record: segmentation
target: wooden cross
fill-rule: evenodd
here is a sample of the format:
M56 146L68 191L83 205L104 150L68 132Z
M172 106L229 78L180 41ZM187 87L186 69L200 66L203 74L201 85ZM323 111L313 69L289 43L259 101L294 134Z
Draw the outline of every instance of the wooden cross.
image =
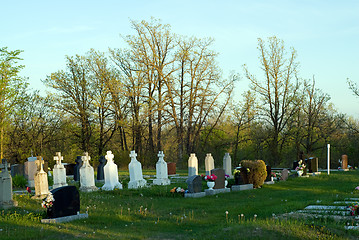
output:
M107 151L107 153L105 157L107 161L109 161L113 162L114 154L113 156L112 151Z
M54 156L54 160L56 161L56 165L61 165L61 161L63 160L63 156L61 156L61 152L56 152L56 155L58 156Z

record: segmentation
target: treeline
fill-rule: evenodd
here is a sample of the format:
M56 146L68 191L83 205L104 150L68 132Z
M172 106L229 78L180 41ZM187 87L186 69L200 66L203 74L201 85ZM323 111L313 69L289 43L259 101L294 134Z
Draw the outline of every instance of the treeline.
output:
M299 76L295 49L290 49L288 53L283 42L275 37L258 41L260 64L264 74L257 78L245 65L243 75L251 81L250 89L238 100L239 91L234 88L238 75L224 78L216 61L218 55L212 48L213 39L201 39L176 35L169 26L156 19L149 21L130 21L135 34L123 37L127 47L119 49L110 49L106 54L92 49L84 55L67 56L65 69L50 74L42 81L49 91L45 97L27 89L26 79L18 77L22 66L18 64L20 51L11 51L1 48L1 76L2 82L1 95L1 153L13 162L23 162L31 155L41 155L51 163L55 152L61 151L65 162L74 162L76 156L86 151L96 160L109 149L114 153L117 164L125 167L130 161L128 155L130 150L136 150L139 159L145 167L155 167L158 151L164 150L166 161L176 162L178 167L185 169L189 153L196 153L203 165L205 153L211 152L219 167L225 152L231 153L234 164L244 159L261 159L273 166L290 166L292 161L297 159L301 151L308 156L316 156L325 162L327 142L331 144L333 162L345 152L353 162L359 153L358 121L337 112L330 102L330 97L315 87L315 79L305 80ZM356 85L351 82L351 87L355 93Z

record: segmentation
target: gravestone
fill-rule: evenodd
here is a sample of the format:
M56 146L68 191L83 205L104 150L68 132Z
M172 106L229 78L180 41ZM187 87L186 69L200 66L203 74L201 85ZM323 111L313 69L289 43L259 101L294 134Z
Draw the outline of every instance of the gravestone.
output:
M266 164L266 168L267 176L265 180L266 181L271 181L271 166L267 165Z
M293 161L293 168L291 169L295 170L299 165L299 161ZM302 161L303 161L303 160L302 159Z
M186 182L188 185L188 192L191 193L198 193L202 192L202 178L200 176L196 175L192 176L190 176L186 181Z
M37 171L34 177L35 189L35 195L33 198L37 199L41 199L45 196L49 194L48 180L48 176L46 172L45 172L43 168L44 164L44 161L42 157L40 156L38 156L36 161L35 162L37 166L38 167L36 168L41 170Z
M176 173L176 163L172 162L169 162L167 163L168 175L175 175Z
M344 154L344 155L341 156L341 167L343 170L348 169L348 156Z
M38 171L37 166L35 162L37 158L35 157L29 157L27 162L24 163L24 167L25 177L27 180L28 181L27 186L30 187L35 187L34 178L37 171Z
M121 189L122 189L122 184L119 182L118 171L117 165L115 164L113 160L114 156L111 151L107 151L107 153L105 157L105 162L107 159L107 162L103 169L104 171L104 176L105 184L102 186L102 190L109 191L116 189L114 188Z
M212 153L207 153L205 160L205 169L206 175L209 175L212 169L214 169L214 160L211 154Z
M238 167L236 167L236 170L239 170L240 172L234 175L235 183L235 185L240 185L245 184L243 177L242 171L246 168Z
M0 164L0 171L1 169L0 178L0 209L7 209L12 207L17 206L17 202L13 201L12 192L12 179L8 169L10 167L6 159L2 159L2 164Z
M319 172L318 171L318 158L312 157L311 159L310 157L311 163L311 168L313 173Z
M66 170L66 175L69 176L73 176L74 174L76 164L70 163L63 163L64 166Z
M287 169L283 169L281 172L281 180L286 181L288 179L289 175L289 170Z
M88 152L85 152L84 156L81 157L82 161L82 166L79 171L80 173L80 186L79 190L81 191L88 192L97 191L98 189L95 185L94 173L94 169L93 168L90 164L89 162L91 158L88 154Z
M215 187L214 185L213 189L220 189L225 188L225 173L224 169L217 168L212 170L211 169L211 174L213 174L217 176L217 179L215 181Z
M225 172L225 174L229 175L232 179L233 175L232 177L232 171L231 158L229 153L227 153L229 152L225 153L225 155L223 159L223 168Z
M189 178L191 176L198 175L198 160L195 154L196 153L191 153L189 158L188 161L188 174Z
M163 151L159 151L158 155L159 159L157 163L156 164L156 179L154 179L153 184L156 185L168 185L170 184L170 180L168 178L168 173L167 164L164 160L164 156Z
M80 211L80 196L78 191L76 187L74 186L64 186L51 190L51 192L55 201L53 203L52 207L48 208L47 211L47 217L50 218L55 218L68 216L75 215Z
M312 163L311 159L305 159L305 163L306 167L304 168L307 169L303 171L305 172L306 171L310 173L314 172L312 170L311 162Z
M11 166L11 175L12 177L17 176L15 175L25 176L25 168L24 164L14 164L12 165Z
M74 168L74 181L80 181L80 168L81 168L83 163L82 160L82 156L77 156L75 161L76 163L75 167Z
M54 156L54 159L56 162L53 169L53 180L54 184L53 185L53 189L60 187L67 186L66 177L66 170L63 164L62 165L63 156L61 156L61 152L56 152L56 156Z
M101 156L99 160L100 164L98 165L97 172L97 180L101 181L104 180L104 167L106 163L106 158L103 156Z
M136 160L137 154L134 152L136 151L131 151L130 155L131 161L128 166L129 167L130 181L128 184L128 188L131 189L137 189L137 188L146 186L147 182L143 178L142 170L142 166L140 162Z

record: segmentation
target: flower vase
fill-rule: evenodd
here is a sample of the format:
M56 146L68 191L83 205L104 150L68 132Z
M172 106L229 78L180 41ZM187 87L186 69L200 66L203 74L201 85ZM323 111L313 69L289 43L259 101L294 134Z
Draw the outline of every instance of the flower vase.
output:
M274 177L271 177L271 181L274 181Z
M297 173L299 177L302 176L303 172L303 170L298 170Z
M225 180L225 188L227 188L228 182L228 180Z
M213 190L214 185L215 187L215 182L211 181L207 181L207 185L210 190Z

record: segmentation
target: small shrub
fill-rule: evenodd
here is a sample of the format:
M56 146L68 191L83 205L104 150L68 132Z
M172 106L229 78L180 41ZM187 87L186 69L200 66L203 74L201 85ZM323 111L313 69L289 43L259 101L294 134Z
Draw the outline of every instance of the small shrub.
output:
M27 182L26 178L24 176L20 175L15 175L12 179L12 183L13 187L22 188L24 188L26 186Z
M254 189L262 186L266 178L267 174L265 162L261 160L257 160L253 161L249 160L242 160L240 165L244 168L248 168L250 172L242 171L241 170L241 174L246 172L246 174L242 175L243 178L246 184L247 183L253 184Z

